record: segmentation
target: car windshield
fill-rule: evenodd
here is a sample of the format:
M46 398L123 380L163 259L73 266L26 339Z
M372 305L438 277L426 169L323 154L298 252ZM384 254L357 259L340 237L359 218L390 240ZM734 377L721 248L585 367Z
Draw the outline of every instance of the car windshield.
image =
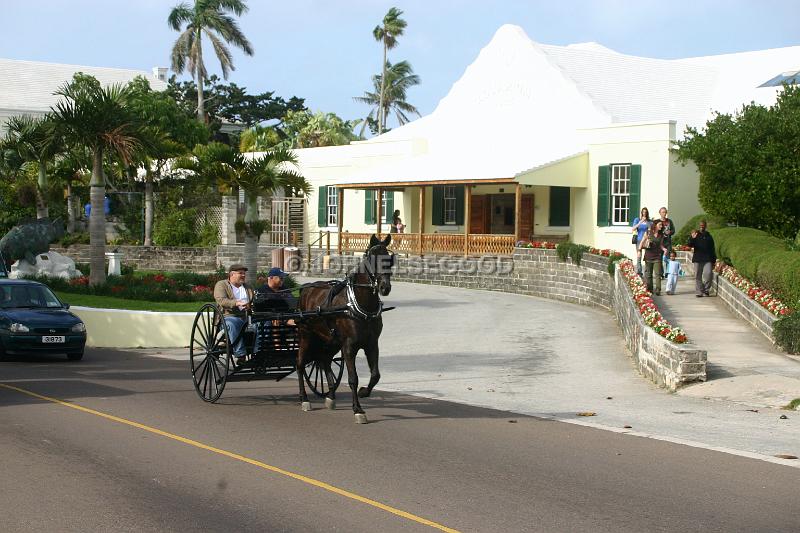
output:
M18 285L4 285L0 286L0 308L59 308L63 305L49 288L38 285Z

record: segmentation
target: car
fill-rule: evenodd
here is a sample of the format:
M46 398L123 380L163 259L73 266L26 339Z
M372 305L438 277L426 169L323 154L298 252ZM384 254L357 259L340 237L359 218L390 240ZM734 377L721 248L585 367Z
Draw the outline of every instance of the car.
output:
M83 358L86 339L86 328L81 319L69 311L69 305L64 303L43 283L27 280L0 279L0 359L6 355L53 354L65 353L69 360L77 361Z
M8 273L7 271L5 258L3 256L2 251L0 251L0 278L8 278Z

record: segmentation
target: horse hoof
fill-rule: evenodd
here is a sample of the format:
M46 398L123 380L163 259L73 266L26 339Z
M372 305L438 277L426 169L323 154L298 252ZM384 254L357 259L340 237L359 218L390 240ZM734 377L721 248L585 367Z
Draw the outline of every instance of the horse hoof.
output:
M356 413L355 416L355 422L358 424L365 424L367 423L367 419L366 414L362 413Z
M361 398L369 397L370 393L369 389L365 387L361 387L358 391L358 397Z
M311 403L307 401L306 402L302 402L301 407L302 411L307 412L312 410Z
M335 400L330 398L326 398L325 401L325 406L326 408L331 410L335 410L336 406L336 402Z

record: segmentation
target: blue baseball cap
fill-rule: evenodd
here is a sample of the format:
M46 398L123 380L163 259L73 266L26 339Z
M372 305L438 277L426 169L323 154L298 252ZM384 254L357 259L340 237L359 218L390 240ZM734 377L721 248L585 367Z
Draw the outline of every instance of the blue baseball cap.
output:
M286 272L284 272L281 268L277 267L274 267L270 269L268 273L268 277L270 277L277 276L282 278L287 276Z

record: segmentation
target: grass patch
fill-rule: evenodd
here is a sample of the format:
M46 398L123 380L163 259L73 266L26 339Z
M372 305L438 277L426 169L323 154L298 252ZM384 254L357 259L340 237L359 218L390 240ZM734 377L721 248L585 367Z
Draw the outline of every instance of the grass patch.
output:
M798 407L800 407L800 398L796 398L790 402L785 406L781 409L790 410L798 410Z
M197 312L203 304L203 302L157 302L141 300L132 300L121 298L106 296L90 295L59 291L55 291L58 297L63 301L67 302L72 306L79 306L112 309L123 309L168 312Z

